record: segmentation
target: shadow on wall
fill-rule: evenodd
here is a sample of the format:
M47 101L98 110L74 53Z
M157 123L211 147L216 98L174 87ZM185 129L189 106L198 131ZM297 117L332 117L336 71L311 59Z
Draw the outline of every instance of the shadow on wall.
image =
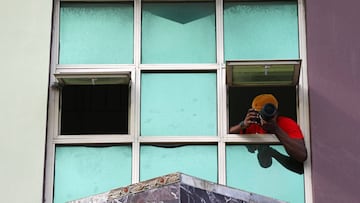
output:
M288 156L281 153L275 149L268 145L246 145L248 152L252 153L256 153L257 151L257 158L261 167L266 168L268 168L272 166L272 158L273 158L277 161L284 167L289 170L298 174L302 174L304 173L303 164Z

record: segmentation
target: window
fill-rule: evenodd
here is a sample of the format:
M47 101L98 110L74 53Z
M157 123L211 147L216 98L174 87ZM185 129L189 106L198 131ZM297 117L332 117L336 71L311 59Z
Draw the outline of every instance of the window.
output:
M224 52L225 60L251 60L260 59L264 60L273 59L296 59L299 57L298 36L298 24L297 1L228 1L224 0Z
M237 124L242 121L251 105L252 100L257 94L272 93L279 101L279 113L298 120L298 88L297 84L300 70L297 2L293 1L276 1L268 2L250 1L245 2L235 1L224 1L224 50L226 82L227 125L226 162L226 179L227 185L255 192L291 202L304 202L303 166L296 164L286 164L289 157L274 135L266 134L237 135L228 133L229 127ZM288 192L280 194L280 190ZM268 182L272 184L262 184ZM277 188L276 192L272 188Z
M293 86L297 85L299 79L300 67L301 63L300 60L279 60L275 61L268 60L264 61L226 61L227 75L227 85L232 86Z
M54 177L54 195L53 202L65 202L87 196L107 190L118 187L118 185L126 185L131 183L131 155L131 145L116 145L104 147L94 147L75 145L57 145L56 150ZM123 174L120 176L117 174Z
M216 72L171 72L167 71L157 72L148 72L144 71L141 76L141 116L140 114L141 124L140 129L141 136L217 136L217 117L216 94Z
M300 70L301 60L299 60L298 29L298 20L297 5L296 1L253 2L224 1L224 54L226 62L226 72L228 115L228 127L240 122L248 109L254 96L264 93L273 93L280 101L279 110L286 115L297 120L297 90L296 86L298 82Z
M238 123L247 109L253 96L270 91L281 101L280 108L281 112L299 121L299 91L304 91L297 85L300 64L297 1L212 1L141 1L76 1L54 0L54 25L49 92L49 105L45 193L45 203L65 202L108 191L115 188L174 172L181 172L211 181L291 202L304 202L304 186L303 177L297 170L287 168L278 160L267 156L266 149L273 149L282 154L287 154L276 138L271 135L239 136L228 132L229 126ZM275 187L282 190L273 190L274 184L263 184L264 180L270 182L276 181ZM292 62L291 66L283 66L283 61ZM263 77L265 73L272 78Z
M57 78L63 86L61 89L60 113L61 117L60 135L95 134L128 134L129 89L129 75L127 74L122 75L94 76L90 78L86 76L80 77L80 75L76 76L76 74L71 76L59 74Z
M61 2L59 17L59 64L133 64L133 59L133 2L99 3L79 3Z
M142 5L142 63L146 64L167 63L216 63L215 16L215 5L214 1L189 2L170 2L166 1L160 2L152 2L144 1Z
M274 95L280 103L278 109L281 115L285 115L297 121L297 100L296 95L297 91L296 87L298 83L301 63L300 60L255 60L253 61L228 61L226 64L226 79L228 88L229 112L229 126L235 125L241 121L251 106L252 99L257 95L270 93Z
M251 106L252 99L256 96L260 94L270 93L274 95L281 103L279 105L279 112L283 115L290 117L295 120L297 120L297 113L296 111L297 107L296 90L296 86L275 86L271 87L228 87L229 123L229 127L238 124L245 116L248 110Z
M119 184L126 185L132 182L132 146L134 131L134 113L135 90L134 85L136 81L134 59L134 2L62 2L55 0L54 25L55 33L53 37L50 83L48 136L46 185L46 202L64 202L112 189Z

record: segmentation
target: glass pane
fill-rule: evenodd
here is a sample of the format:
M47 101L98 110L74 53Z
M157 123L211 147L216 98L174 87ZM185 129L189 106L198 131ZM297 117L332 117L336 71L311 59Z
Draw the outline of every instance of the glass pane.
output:
M181 136L217 136L217 116L216 93L216 73L143 73L141 80L141 136Z
M233 84L240 85L249 85L255 84L257 85L264 84L271 85L269 84L280 85L290 85L293 83L294 73L294 65L272 65L267 67L263 66L249 65L251 66L237 66L233 69L232 76Z
M144 3L142 13L142 63L216 63L215 23L215 6L214 2L202 2L178 3Z
M129 85L130 79L130 74L129 72L125 72L121 74L107 74L85 73L66 73L54 74L57 80L58 80L61 85L109 85L122 84Z
M246 59L295 59L299 57L298 45L297 2L225 2L224 7L224 38L225 60Z
M63 203L72 200L108 191L108 190L131 184L131 160L132 154L130 146L97 147L61 146L56 147L55 166L54 199L54 203Z
M176 172L180 172L185 174L190 175L213 182L217 182L217 145L196 145L180 146L176 147L171 145L162 147L151 146L145 145L147 146L141 146L140 163L140 177L141 181L164 175Z
M295 203L304 203L304 193L303 168L302 164L297 163L290 161L286 152L283 146L253 145L246 146L232 145L228 145L226 148L227 159L226 157L227 177L227 185L233 187L260 194L271 197L288 202Z
M126 64L133 64L133 5L125 3L114 3L110 4L104 3L92 3L82 4L62 3L60 13L60 43L59 64L117 64L121 63Z

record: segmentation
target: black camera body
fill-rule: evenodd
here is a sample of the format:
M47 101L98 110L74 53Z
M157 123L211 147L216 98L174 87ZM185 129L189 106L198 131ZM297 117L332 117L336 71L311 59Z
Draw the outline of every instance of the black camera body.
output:
M260 111L257 111L253 109L252 109L248 112L255 112L257 116L256 117L251 119L251 121L260 125L261 125L261 120L268 121L269 121L274 118L277 113L277 109L276 106L271 103L266 103Z
M256 117L254 118L249 119L251 120L251 121L260 125L261 124L260 113L257 111L253 109L252 109L248 112L255 112L256 113Z

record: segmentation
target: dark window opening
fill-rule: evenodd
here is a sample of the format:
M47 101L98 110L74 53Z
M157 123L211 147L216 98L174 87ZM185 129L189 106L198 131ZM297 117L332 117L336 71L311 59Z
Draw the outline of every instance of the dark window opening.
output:
M129 95L129 85L65 85L62 90L61 101L61 135L94 134L128 134L128 117Z
M235 125L242 121L245 117L248 109L251 108L252 101L255 96L262 94L268 93L273 94L277 98L279 105L278 107L279 115L287 116L297 121L296 106L297 104L296 99L296 95L297 91L296 86L272 86L270 87L228 87L228 104L229 126Z

